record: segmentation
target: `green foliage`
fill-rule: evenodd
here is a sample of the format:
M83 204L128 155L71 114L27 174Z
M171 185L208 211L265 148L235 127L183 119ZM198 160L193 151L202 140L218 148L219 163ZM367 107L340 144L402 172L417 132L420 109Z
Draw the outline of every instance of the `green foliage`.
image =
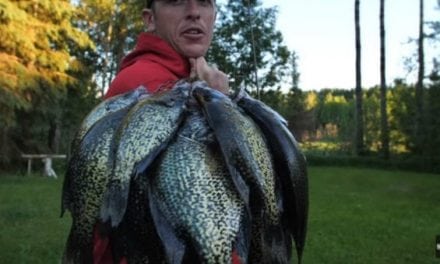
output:
M0 135L1 143L0 164L8 162L22 152L37 150L56 151L54 144L55 136L47 135L50 130L59 131L59 121L62 117L63 103L67 100L66 96L68 87L73 87L78 84L77 75L86 68L77 55L84 51L93 49L93 44L87 35L72 24L76 17L76 9L68 0L50 1L11 1L1 0L0 5L0 119Z
M291 89L288 93L284 93L279 89L274 90L263 90L260 94L260 100L264 102L269 106L274 109L284 117L288 122L289 127L292 132L298 137L298 133L302 128L304 120L303 119L305 110L304 99L304 95L301 90L297 89ZM254 91L253 96L257 96Z
M440 158L426 157L410 155L394 155L391 159L386 160L376 155L358 157L354 156L349 153L342 153L339 149L341 148L336 144L322 144L321 142L320 147L321 151L317 151L315 147L312 146L312 151L306 150L309 146L305 145L305 153L308 163L313 166L341 166L348 167L371 168L394 170L399 170L440 174ZM326 145L326 149L321 149Z
M216 31L215 29L213 42L208 55L208 60L214 62L234 80L236 87L243 84L245 87L256 88L258 83L260 87L280 87L286 76L290 78L290 73L292 65L290 59L291 54L287 48L283 43L283 39L281 33L275 29L276 18L277 12L276 8L265 8L261 6L261 1L244 1L230 0L224 5L219 5ZM255 66L258 70L258 79L255 78Z
M145 0L81 0L78 1L79 17L77 23L79 28L89 35L96 45L96 53L90 54L93 58L94 71L97 75L102 95L117 72L119 64L125 54L134 47L138 34L143 31L142 10L145 6Z
M74 80L66 72L70 66L69 62L71 58L66 42L71 41L82 47L92 45L86 35L72 26L70 22L75 10L68 1L8 1L2 0L0 7L0 91L2 96L0 102L2 113L2 124L6 126L14 125L14 109L29 109L32 104L32 96L30 92L41 89L44 85L56 89L62 89L65 84Z
M425 150L426 148L425 154L431 156L440 157L440 95L440 82L437 82L431 85L427 91L428 97L427 95L426 125L427 123L426 131Z
M364 141L365 145L369 147L370 150L378 151L380 148L379 143L380 145L380 133L381 129L380 122L380 92L379 87L375 87L364 92L363 107L364 126L365 130L364 135Z
M389 122L391 149L393 149L393 145L402 145L409 150L411 149L414 135L413 130L414 130L415 106L414 95L415 91L414 87L401 83L396 83L394 87L390 87L388 99L389 114Z
M292 85L292 89L299 89L299 85L300 75L298 63L299 58L297 54L293 51L291 54L290 59L292 69L291 70Z
M325 89L317 93L317 105L315 106L318 124L318 126L322 127L325 129L327 125L335 125L338 130L336 136L326 134L327 137L344 141L349 141L353 140L354 110L353 94L352 91L332 90Z

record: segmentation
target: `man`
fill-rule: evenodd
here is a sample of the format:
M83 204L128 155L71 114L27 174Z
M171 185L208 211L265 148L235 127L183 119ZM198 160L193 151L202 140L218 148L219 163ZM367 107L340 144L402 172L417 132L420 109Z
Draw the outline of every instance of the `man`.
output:
M136 88L141 85L145 86L151 93L163 89L169 89L177 80L190 77L196 77L205 81L213 88L225 93L229 91L228 79L226 75L214 67L209 66L204 58L212 40L213 30L216 14L215 0L150 0L143 12L143 18L148 32L140 34L135 50L126 56L122 62L120 70L116 77L111 84L106 96L107 98Z
M107 98L135 89L141 85L145 86L149 92L153 93L162 90L171 89L175 82L184 78L196 78L206 81L211 88L216 89L226 94L229 92L228 77L221 71L208 65L204 57L211 43L216 13L215 0L148 0L147 8L143 10L143 18L148 32L140 34L135 50L128 54L123 60L119 71L105 96ZM94 263L112 263L111 242L109 238L99 235L99 227L95 227L93 259ZM120 263L127 263L124 257Z

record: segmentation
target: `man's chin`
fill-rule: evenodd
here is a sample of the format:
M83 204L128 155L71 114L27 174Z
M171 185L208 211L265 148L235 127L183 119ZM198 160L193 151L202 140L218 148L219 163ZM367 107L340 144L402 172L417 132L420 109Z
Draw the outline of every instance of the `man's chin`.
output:
M184 57L191 58L196 58L205 56L207 50L206 48L190 47L192 48L182 49L181 53Z

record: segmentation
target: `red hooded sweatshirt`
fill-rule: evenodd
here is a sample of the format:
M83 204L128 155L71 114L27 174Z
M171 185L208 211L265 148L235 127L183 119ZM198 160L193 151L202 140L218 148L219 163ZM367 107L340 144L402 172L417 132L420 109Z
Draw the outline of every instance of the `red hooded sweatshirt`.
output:
M150 33L141 33L138 39L135 49L124 58L122 62L118 73L112 82L105 96L107 98L133 90L142 85L146 87L149 92L153 93L159 90L172 88L173 84L178 80L189 77L190 71L189 61L184 57L175 51L167 42L156 36Z

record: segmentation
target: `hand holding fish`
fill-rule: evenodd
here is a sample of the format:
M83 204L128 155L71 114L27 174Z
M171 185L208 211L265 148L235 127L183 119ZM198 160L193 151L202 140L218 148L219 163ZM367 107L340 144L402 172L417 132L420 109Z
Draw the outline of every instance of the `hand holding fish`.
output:
M196 58L190 58L189 60L191 65L191 69L190 78L193 79L199 79L207 82L208 86L221 92L224 94L229 94L229 83L228 76L222 71L218 70L216 66L208 65L204 57L200 57Z

